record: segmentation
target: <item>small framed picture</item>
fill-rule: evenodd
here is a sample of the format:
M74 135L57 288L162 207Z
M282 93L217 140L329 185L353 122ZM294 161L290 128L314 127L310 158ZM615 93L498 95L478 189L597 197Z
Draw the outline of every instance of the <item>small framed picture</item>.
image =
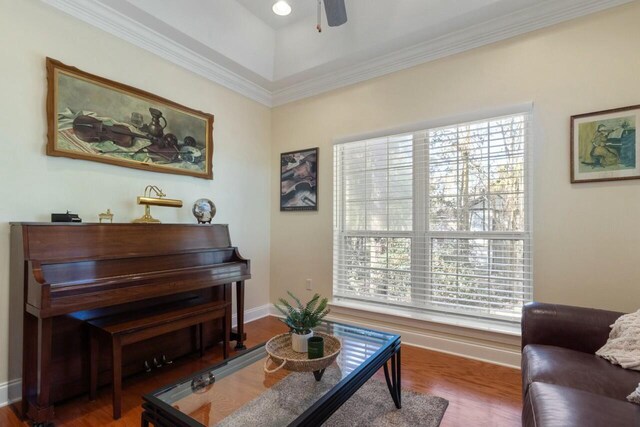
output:
M318 207L317 195L318 155L318 147L285 153L281 153L280 211L317 211Z
M578 183L619 180L640 179L640 166L636 159L636 154L640 149L636 129L637 125L640 121L640 105L571 116L571 183Z

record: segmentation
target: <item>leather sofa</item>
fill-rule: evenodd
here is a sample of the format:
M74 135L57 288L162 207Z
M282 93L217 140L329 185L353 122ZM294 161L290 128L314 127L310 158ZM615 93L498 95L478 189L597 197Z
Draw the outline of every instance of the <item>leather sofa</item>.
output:
M523 403L522 426L545 427L549 426L568 427L576 426L587 427L640 426L640 406L629 402L625 399L640 384L640 372L622 369L595 355L596 351L607 341L611 326L622 313L593 309L533 302L523 308L522 329L522 371Z

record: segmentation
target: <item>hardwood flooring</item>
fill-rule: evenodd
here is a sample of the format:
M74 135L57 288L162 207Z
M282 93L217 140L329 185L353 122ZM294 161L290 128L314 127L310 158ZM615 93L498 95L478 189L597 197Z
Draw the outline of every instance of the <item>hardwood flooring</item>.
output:
M519 426L521 409L521 387L520 372L517 370L405 345L402 351L402 387L415 391L440 396L450 401L441 426ZM140 425L141 406L141 396L151 391L187 375L195 370L204 368L222 359L222 347L209 349L202 359L195 356L178 361L164 371L136 376L123 380L123 393L122 418L117 421L112 421L111 394L108 388L99 389L97 400L90 402L87 396L82 396L57 405L55 426L84 427L103 426L136 427ZM266 341L275 334L286 331L286 327L274 317L268 317L247 324L245 329L248 337L247 347ZM27 426L16 414L14 405L0 408L0 427Z

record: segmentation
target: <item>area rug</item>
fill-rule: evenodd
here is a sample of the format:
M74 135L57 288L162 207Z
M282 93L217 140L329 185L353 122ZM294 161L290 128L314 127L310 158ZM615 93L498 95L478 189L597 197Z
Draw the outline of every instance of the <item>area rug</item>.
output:
M396 409L386 384L382 381L372 378L367 382L322 425L329 427L342 427L371 426L375 427L394 426L415 426L438 427L448 405L448 401L442 398L418 393L402 389L402 409ZM270 389L227 418L223 419L219 425L227 427L264 426L277 427L286 426L310 406L310 402L316 400L315 396L324 393L340 381L342 377L340 370L335 365L327 369L320 382L316 382L311 373L292 373Z

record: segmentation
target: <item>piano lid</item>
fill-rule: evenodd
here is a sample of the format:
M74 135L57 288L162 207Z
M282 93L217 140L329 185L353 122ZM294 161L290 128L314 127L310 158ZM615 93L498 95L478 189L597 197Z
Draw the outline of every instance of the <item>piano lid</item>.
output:
M66 262L164 255L176 253L196 252L205 249L227 248L231 246L228 224L203 225L189 224L150 224L44 223L13 223L12 226L22 226L24 247L24 259L45 262Z

